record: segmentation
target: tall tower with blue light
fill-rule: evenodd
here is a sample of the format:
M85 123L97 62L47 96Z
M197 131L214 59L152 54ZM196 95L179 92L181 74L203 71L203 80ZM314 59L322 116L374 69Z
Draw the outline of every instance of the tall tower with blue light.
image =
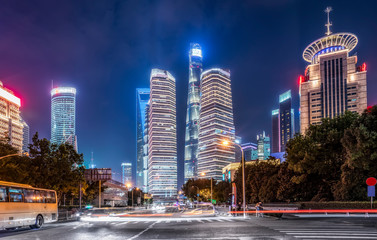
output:
M202 71L202 50L200 45L196 43L190 43L189 60L189 81L188 88L187 111L186 120L185 143L184 168L184 176L185 182L191 178L196 178L198 175L197 170L198 148L199 124L200 98L200 78Z
M147 171L148 165L147 161L144 161L146 155L144 151L145 139L145 135L146 120L147 122L146 115L146 110L149 100L150 92L150 88L136 88L136 125L137 123L136 135L137 139L136 140L137 155L136 170L136 186L146 191L147 187L147 179L145 175Z

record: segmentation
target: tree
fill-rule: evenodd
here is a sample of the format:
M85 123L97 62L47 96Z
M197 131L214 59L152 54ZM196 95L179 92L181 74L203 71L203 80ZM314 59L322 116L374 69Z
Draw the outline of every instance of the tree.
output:
M30 182L32 186L56 190L58 195L58 199L60 203L63 193L78 196L80 182L84 181L83 172L84 174L83 158L83 154L78 154L72 145L68 144L60 144L62 145L51 144L49 140L45 139L38 139L38 132L32 137L32 143L30 146L30 159L31 167L29 171L33 172Z

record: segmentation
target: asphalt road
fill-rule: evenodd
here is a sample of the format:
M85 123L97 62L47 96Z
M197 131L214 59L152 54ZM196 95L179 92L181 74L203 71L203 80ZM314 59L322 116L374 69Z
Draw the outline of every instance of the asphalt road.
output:
M41 230L30 230L26 228L8 232L4 231L0 231L0 239L8 239L26 240L35 239L42 240L77 239L88 239L92 240L99 239L103 240L122 239L236 239L240 239L244 240L249 239L377 239L377 220L373 218L326 218L306 219L300 218L279 220L274 218L256 218L244 219L240 217L208 217L203 218L147 219L138 218L132 219L120 219L116 221L87 221L46 224Z

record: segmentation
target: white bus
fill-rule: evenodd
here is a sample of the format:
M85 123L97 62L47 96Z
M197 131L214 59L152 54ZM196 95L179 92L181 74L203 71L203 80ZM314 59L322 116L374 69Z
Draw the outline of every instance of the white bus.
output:
M58 217L57 197L55 191L46 189L34 188L29 185L0 181L0 230L9 229L13 229L24 226L30 226L30 228L40 228L45 223L57 221Z

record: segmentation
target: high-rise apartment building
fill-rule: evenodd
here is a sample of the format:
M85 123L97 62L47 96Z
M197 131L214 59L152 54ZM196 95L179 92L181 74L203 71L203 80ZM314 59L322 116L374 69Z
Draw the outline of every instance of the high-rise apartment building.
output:
M350 52L356 47L358 40L354 34L350 33L331 33L330 28L331 24L328 16L327 28L326 36L319 39L308 45L303 54L303 59L309 63L306 69L304 76L300 76L299 80L300 86L300 115L301 133L305 133L310 125L320 124L322 118L333 118L343 114L347 110L353 112L362 113L367 107L367 82L366 77L367 73L365 64L358 65L358 59L357 55L350 56ZM331 8L327 8L326 11L329 17Z
M270 154L270 138L268 135L267 137L264 131L263 132L263 133L257 135L257 139L258 155L258 160L265 160L269 158Z
M148 192L153 195L153 199L155 203L166 203L175 201L177 194L177 146L176 123L176 92L175 79L168 71L157 69L152 69L150 80L150 100L148 116Z
M272 136L271 151L272 153L279 152L280 152L280 124L279 109L274 109L276 110L272 110Z
M291 89L279 95L279 109L272 110L272 147L271 149L272 153L279 152L285 152L287 142L294 136L295 131L294 124L295 126L294 119L294 110L292 107L292 100Z
M77 152L77 139L75 130L76 124L76 89L71 87L59 87L51 90L51 143L58 144L68 143L74 146Z
M122 183L126 185L127 184L131 184L132 186L132 163L123 163L121 164L122 170Z
M23 124L21 121L20 112L19 107L20 109L21 103L20 98L16 97L12 91L4 87L2 82L0 82L0 138L7 139L11 145L17 149L21 152L23 145Z
M29 147L28 149L30 142L30 129L28 124L27 124L22 118L20 122L23 124L23 135L22 148L22 152L29 152Z
M144 134L143 143L144 141L143 150L143 186L141 187L143 191L144 192L148 192L148 149L148 141L149 137L148 132L149 114L149 103L148 103L145 108L145 121Z
M199 122L200 100L200 79L202 71L202 50L200 45L196 43L191 43L190 47L189 58L189 78L188 91L187 108L186 121L185 144L184 167L184 175L185 183L188 179L197 177L197 168L198 146Z
M136 146L137 153L136 174L136 186L144 190L146 190L147 183L147 179L144 175L148 168L147 161L144 161L145 157L144 147L145 143L145 128L147 120L146 119L146 108L148 104L149 100L150 88L136 88L136 120L137 128L136 135L137 139Z
M198 166L198 177L213 178L216 180L222 180L222 168L235 161L235 147L233 144L226 146L223 145L224 140L231 142L235 142L235 129L233 119L233 111L231 85L230 72L222 69L214 68L203 72L201 76L200 122L199 127L199 143ZM200 175L205 174L205 176Z

